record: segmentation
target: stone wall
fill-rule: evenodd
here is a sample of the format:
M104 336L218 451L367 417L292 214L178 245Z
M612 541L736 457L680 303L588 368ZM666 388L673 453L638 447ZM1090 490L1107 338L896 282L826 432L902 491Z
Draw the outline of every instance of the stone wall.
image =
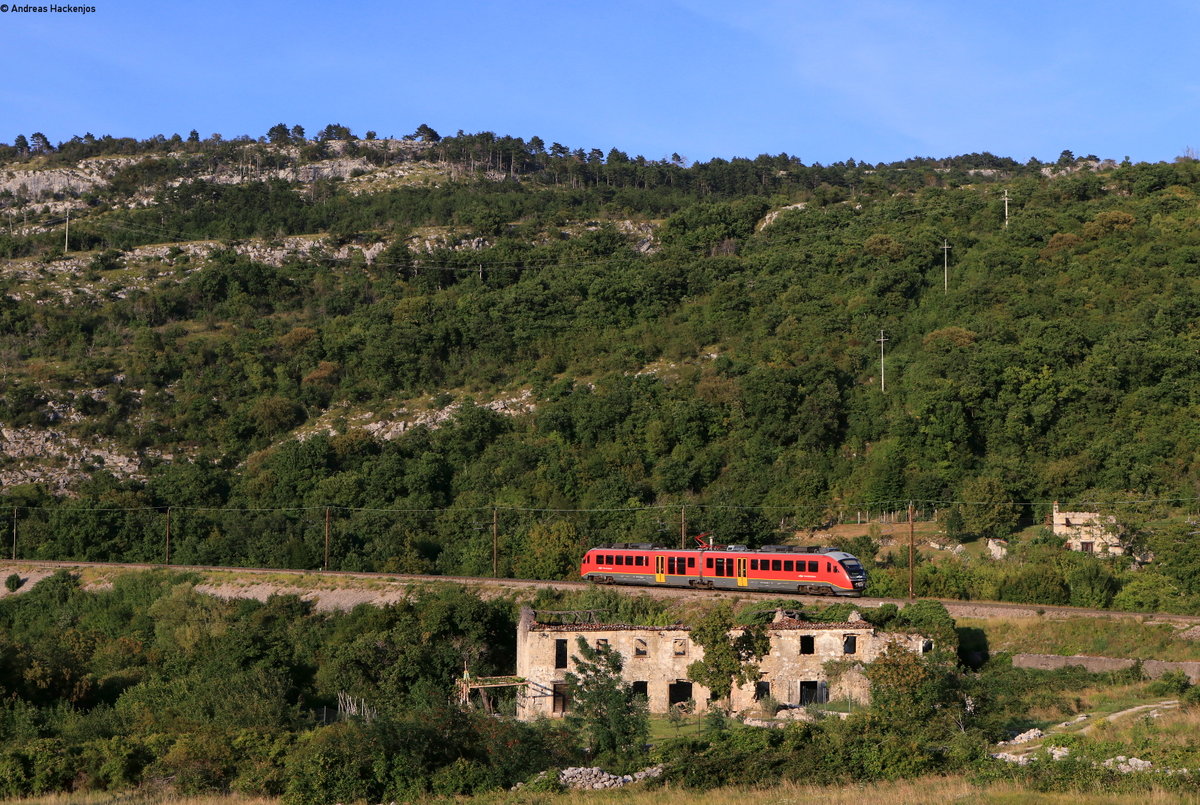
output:
M1136 660L1125 658L1115 658L1080 655L1070 656L1020 653L1012 655L1012 662L1015 667L1049 670L1071 667L1082 667L1091 672L1107 672L1125 670L1134 666ZM1200 683L1200 662L1173 662L1154 660L1142 660L1142 671L1148 678L1157 678L1168 672L1183 671L1193 683Z

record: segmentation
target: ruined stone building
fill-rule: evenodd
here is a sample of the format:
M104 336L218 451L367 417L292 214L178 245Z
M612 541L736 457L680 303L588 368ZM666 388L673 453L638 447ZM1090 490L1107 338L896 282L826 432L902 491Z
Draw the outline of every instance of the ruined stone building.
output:
M1054 501L1052 513L1052 530L1055 536L1063 538L1069 550L1091 553L1120 555L1125 553L1125 548L1115 532L1115 520L1110 516L1103 516L1096 512L1083 512L1061 511L1058 503Z
M606 643L624 659L623 678L648 699L650 713L666 713L671 706L691 701L701 710L709 699L709 690L687 679L687 666L703 657L703 649L692 642L690 628L681 625L652 627L608 624L555 624L538 622L535 611L523 608L517 634L517 676L527 681L518 700L518 717L528 720L539 716L558 717L570 709L565 673L574 671L578 637L582 636L594 646ZM733 690L730 704L734 711L748 710L767 695L786 705L800 705L845 699L867 704L870 690L860 666L875 659L889 643L898 643L917 654L932 650L932 642L920 635L880 632L854 614L848 623L809 623L778 613L768 628L771 649L758 663L760 674L758 681ZM831 660L849 661L846 670L831 681L824 665Z

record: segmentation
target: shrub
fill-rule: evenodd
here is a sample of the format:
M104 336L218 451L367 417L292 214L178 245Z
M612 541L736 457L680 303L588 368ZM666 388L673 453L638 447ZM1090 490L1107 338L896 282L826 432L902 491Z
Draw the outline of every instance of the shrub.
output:
M16 591L23 585L24 581L19 574L15 572L6 577L5 584L6 589L11 593Z
M1164 674L1149 684L1147 689L1152 695L1161 696L1183 696L1191 687L1190 678L1183 671L1171 671Z

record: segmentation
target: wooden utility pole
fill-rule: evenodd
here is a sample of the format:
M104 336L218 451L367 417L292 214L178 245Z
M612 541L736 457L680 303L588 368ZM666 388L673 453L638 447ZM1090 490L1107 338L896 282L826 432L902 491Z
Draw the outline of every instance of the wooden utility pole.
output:
M1009 203L1008 190L1004 189L1004 197L1003 197L1005 213L1004 227L1007 228L1009 220Z
M325 511L324 546L324 559L323 570L329 571L330 546L330 523L331 515L330 508L326 506Z
M68 253L69 247L69 218L70 210L68 206L66 213L66 225L64 235L64 254Z
M908 583L909 589L909 600L914 599L914 560L915 548L914 525L913 519L914 515L913 506L911 500L908 505L909 543L909 563L908 561L909 577Z
M167 507L166 514L166 529L165 552L165 565L170 565L170 549L171 527L171 507Z
M17 558L17 507L12 508L12 558L15 562Z
M683 549L686 547L686 506L681 506L681 515L680 538L680 548Z
M494 507L492 521L492 540L493 578L498 578L498 509Z
M888 340L885 336L883 331L881 328L880 336L877 340L880 344L880 365L881 387L881 392L885 391L884 354L884 343Z
M948 241L944 238L944 244L942 249L944 253L944 293L948 293L948 252L951 247L948 245Z

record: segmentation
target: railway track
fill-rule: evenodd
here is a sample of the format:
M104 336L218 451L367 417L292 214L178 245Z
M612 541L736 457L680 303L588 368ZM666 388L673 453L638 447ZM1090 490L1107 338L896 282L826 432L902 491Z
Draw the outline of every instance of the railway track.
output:
M532 589L581 590L595 585L585 581L554 581L501 578L387 573L380 572L304 570L275 568L164 564L154 563L118 563L48 560L0 560L0 576L19 569L40 568L49 570L86 568L117 571L166 569L203 574L251 576L292 576L297 579L366 580L391 582L399 586L452 583L498 591ZM1152 619L1157 622L1200 624L1200 616L1090 609L1066 606L949 599L930 599L940 601L953 617L992 618L997 617L1045 617L1056 618L1075 617L1117 619ZM789 596L776 592L757 592L745 590L700 590L682 588L611 585L609 589L628 594L643 594L661 598L688 598L697 600L727 597L746 599L771 599L794 598L800 603L809 602L831 604L852 602L867 607L877 607L889 603L902 606L910 601L905 598L860 597L852 599L836 596L802 595Z

